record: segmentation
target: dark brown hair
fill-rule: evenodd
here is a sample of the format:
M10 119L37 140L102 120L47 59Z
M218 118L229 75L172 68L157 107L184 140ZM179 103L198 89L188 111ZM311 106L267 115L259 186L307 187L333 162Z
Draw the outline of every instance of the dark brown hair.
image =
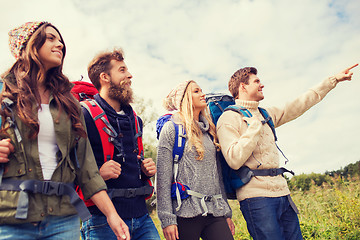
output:
M79 137L86 137L86 132L80 120L81 110L76 100L70 92L72 85L69 80L62 72L63 62L58 66L50 69L46 71L39 57L39 50L46 41L46 33L45 29L49 26L53 28L59 33L61 41L63 45L63 61L65 56L66 50L65 44L59 30L50 23L44 23L36 30L27 43L25 49L22 50L19 58L8 71L3 74L4 82L4 88L0 98L0 103L4 98L8 98L15 103L17 113L20 118L30 129L29 138L33 139L37 137L39 130L39 125L37 117L37 113L34 113L32 108L34 103L41 107L41 99L38 87L39 82L44 82L44 85L52 94L59 110L58 118L63 110L66 112L71 121L73 129ZM4 109L0 111L2 118L4 119L12 114L8 110Z
M235 99L237 99L239 95L239 87L241 82L248 84L249 76L249 74L257 74L257 69L253 67L244 67L246 68L242 68L236 71L231 77L228 84L228 88L230 92Z
M97 90L100 91L101 87L100 80L100 74L103 73L110 74L111 67L111 63L110 65L111 60L123 61L124 59L124 54L122 50L123 49L115 49L111 52L102 52L95 56L88 66L88 75L91 81Z

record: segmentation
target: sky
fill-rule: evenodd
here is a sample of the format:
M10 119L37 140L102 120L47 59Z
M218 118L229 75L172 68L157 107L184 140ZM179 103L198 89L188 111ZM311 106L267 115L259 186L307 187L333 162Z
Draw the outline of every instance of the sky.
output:
M67 53L64 62L64 73L73 81L78 80L82 77L88 82L87 65L94 56L101 51L123 48L125 55L125 62L133 76L132 85L135 94L142 97L149 105L149 109L156 111L159 115L166 113L162 106L162 100L174 86L186 80L195 80L202 88L205 93L217 92L228 93L227 86L229 78L237 69L251 65L258 69L258 75L265 87L263 90L265 97L260 106L282 106L321 81L360 61L360 0L252 0L120 0L20 0L16 1L0 0L0 73L5 71L15 62L8 45L8 31L26 22L44 20L50 22L58 28L64 39L67 49ZM278 144L289 160L285 167L294 170L296 174L336 170L360 159L359 135L360 105L360 67L353 69L354 74L351 82L341 83L326 96L324 100L297 119L277 128ZM155 131L149 131L143 140L155 138ZM156 123L151 123L146 129L152 129ZM280 159L282 167L286 159Z

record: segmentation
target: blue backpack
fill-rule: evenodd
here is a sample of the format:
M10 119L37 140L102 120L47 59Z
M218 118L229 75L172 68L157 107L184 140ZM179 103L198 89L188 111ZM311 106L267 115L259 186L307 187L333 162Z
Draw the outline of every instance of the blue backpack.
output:
M222 169L222 173L225 189L228 199L236 199L236 189L240 188L250 181L253 176L276 176L282 174L285 172L295 173L284 168L262 169L250 169L246 166L241 167L237 170L230 168L221 152L219 152L218 157L220 161ZM235 105L235 101L233 97L228 95L222 94L206 94L206 100L211 116L214 123L216 125L219 118L224 111L234 111L246 117L253 117L249 110L243 107ZM259 107L259 110L263 117L262 124L268 124L272 131L274 135L275 141L277 141L277 135L276 137L275 127L271 117L265 109ZM277 145L276 145L285 158L287 159L283 153Z
M172 153L173 161L173 170L174 174L173 178L173 182L171 186L171 198L177 200L177 205L176 210L177 212L180 208L182 200L183 200L191 196L201 199L201 206L203 210L202 216L206 216L208 212L207 205L206 207L205 201L215 201L222 198L222 194L210 195L206 195L202 193L196 192L190 189L187 185L180 183L177 179L179 163L183 155L184 150L186 141L186 132L184 126L181 124L176 124L172 118L172 114L165 114L158 119L156 125L157 139L159 139L160 133L163 126L166 122L170 121L173 123L175 130L175 140Z

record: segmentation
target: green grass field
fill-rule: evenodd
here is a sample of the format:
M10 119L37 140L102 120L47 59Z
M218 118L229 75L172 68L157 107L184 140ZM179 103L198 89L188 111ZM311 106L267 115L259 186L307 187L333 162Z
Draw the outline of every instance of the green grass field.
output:
M292 191L292 197L300 212L299 217L301 227L304 239L335 239L360 240L360 183L359 178L346 182L339 180L334 180L334 184L324 184L321 186L312 185L309 191ZM240 211L238 202L231 200L230 204L233 211L233 220L236 227L236 233L233 239L242 240L251 239L247 230L245 221ZM157 214L154 211L151 215L159 231L161 238L164 239Z

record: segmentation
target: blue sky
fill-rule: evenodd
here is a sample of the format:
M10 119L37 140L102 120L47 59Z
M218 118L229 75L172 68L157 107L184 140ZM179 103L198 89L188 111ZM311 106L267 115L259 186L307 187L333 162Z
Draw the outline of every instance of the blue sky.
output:
M35 0L31 1L21 0L15 2L0 0L1 5L0 14L0 72L4 72L14 61L8 47L8 31L27 21L46 20L57 26L64 38L67 48L64 71L71 80L78 80L82 74L87 81L86 67L91 58L100 51L121 47L125 52L125 60L133 76L133 87L135 94L153 102L154 107L160 114L165 113L161 106L163 97L167 95L170 89L182 81L192 79L198 82L205 92L227 92L227 82L234 71L241 67L254 66L259 70L258 75L264 84L265 99L260 105L264 107L284 104L324 79L355 63L360 62L360 4L358 0L321 1L306 0L296 1L278 0L221 0L186 1L174 0L120 0L73 0ZM280 146L290 160L287 167L298 173L323 172L327 170L334 170L360 160L359 136L360 72L360 67L354 69L353 81L340 84L320 103L298 119L277 129Z

